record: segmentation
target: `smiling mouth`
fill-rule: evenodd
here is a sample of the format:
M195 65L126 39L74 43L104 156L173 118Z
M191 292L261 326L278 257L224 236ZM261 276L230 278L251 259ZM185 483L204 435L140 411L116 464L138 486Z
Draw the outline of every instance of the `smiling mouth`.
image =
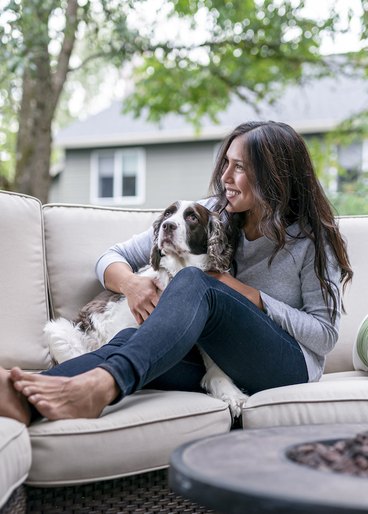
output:
M227 189L226 192L226 198L229 199L233 198L239 195L240 193L240 192L235 190Z

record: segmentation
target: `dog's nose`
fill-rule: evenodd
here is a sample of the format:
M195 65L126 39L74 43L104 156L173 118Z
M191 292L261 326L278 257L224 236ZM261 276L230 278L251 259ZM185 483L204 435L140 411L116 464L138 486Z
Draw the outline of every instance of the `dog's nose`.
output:
M173 232L177 227L176 223L167 221L167 222L164 223L162 227L165 232Z

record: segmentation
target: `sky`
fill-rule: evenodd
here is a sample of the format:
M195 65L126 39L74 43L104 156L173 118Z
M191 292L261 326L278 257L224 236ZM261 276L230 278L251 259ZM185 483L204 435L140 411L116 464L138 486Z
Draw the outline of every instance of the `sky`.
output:
M305 15L312 18L319 19L323 19L327 17L331 10L331 5L335 4L339 13L343 19L343 25L346 29L347 19L347 14L349 9L353 10L354 16L346 34L340 36L334 41L326 37L324 39L322 50L325 54L344 52L357 49L358 44L359 20L361 13L361 0L305 0ZM135 17L133 14L134 21L142 26L150 27L150 20L154 17L159 17L162 21L160 28L160 35L170 37L175 40L180 38L180 32L183 32L183 25L170 20L169 25L166 21L166 10L162 5L162 0L147 0L147 2L135 4ZM201 12L196 19L201 23ZM192 38L196 35L192 31ZM201 38L200 32L197 37ZM203 15L203 23L205 23Z
M360 0L338 0L337 5L338 12L341 14L347 24L347 15L348 9L352 9L354 16L350 24L349 29L345 34L341 35L334 41L326 37L323 42L321 50L323 54L342 53L357 50L359 49L359 40L358 36L359 30L359 17L362 13L361 4ZM306 15L313 17L324 18L329 12L332 0L306 0L306 10L305 8Z

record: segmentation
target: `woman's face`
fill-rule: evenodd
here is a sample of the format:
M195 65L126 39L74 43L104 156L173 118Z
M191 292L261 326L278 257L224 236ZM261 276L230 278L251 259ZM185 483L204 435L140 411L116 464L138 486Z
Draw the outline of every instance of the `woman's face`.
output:
M226 162L223 174L221 179L223 184L228 202L226 209L229 212L244 212L254 209L255 205L255 199L248 178L250 173L249 166L245 161L244 150L244 140L245 136L238 136L231 143L226 154Z

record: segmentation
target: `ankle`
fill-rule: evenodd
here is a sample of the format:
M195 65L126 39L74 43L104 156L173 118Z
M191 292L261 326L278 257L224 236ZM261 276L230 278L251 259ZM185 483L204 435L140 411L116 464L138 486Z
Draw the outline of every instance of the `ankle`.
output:
M104 401L107 405L114 401L120 393L120 390L113 376L107 371L103 368L98 367L91 371L86 373L92 381L94 389Z

